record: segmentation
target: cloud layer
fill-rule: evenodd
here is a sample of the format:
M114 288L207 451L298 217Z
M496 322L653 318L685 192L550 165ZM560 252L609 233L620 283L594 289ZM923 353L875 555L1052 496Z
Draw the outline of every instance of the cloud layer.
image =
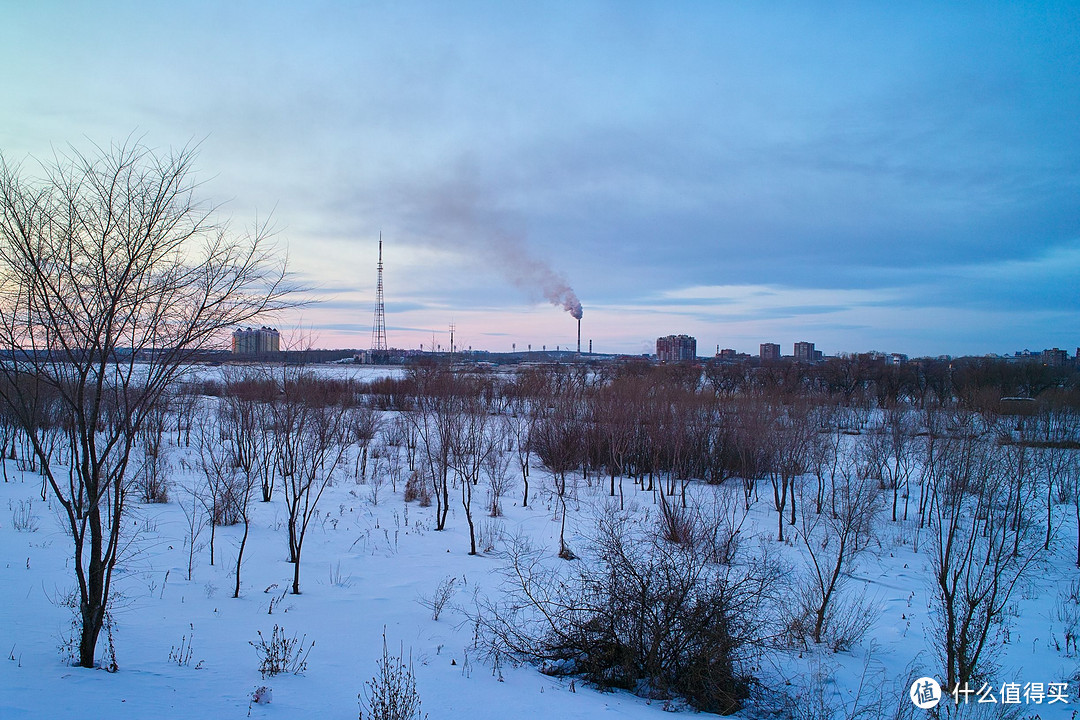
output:
M13 159L87 138L100 142L137 132L161 147L201 140L204 190L240 222L273 208L298 270L333 301L304 313L328 344L365 344L371 315L377 233L387 239L387 297L399 345L416 346L451 323L497 350L514 343L569 344L576 329L557 308L586 313L582 328L611 350L638 351L658 335L690 331L704 349L716 344L752 351L762 341L813 340L827 351L873 347L919 354L983 352L1072 345L1080 334L1074 283L1080 268L1080 133L1080 13L1072 3L1017 4L856 6L841 10L788 6L582 2L553 7L495 3L314 3L298 8L261 3L192 3L137 8L118 2L63 8L40 2L10 7L0 30L0 61L21 71L10 76L0 114L0 150Z

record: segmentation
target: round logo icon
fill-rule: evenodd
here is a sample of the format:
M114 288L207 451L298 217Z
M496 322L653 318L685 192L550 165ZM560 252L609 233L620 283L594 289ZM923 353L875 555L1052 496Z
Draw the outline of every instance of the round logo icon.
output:
M921 709L930 709L936 707L942 699L942 693L940 685L934 678L926 677L922 677L915 681L912 685L909 693L911 700L915 706Z

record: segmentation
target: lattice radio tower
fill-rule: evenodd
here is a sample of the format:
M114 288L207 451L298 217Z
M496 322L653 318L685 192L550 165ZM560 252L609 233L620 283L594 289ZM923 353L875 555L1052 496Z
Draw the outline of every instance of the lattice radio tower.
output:
M380 231L379 244L379 256L377 268L377 279L376 300L372 333L372 342L371 349L373 353L386 353L388 349L386 339L385 316L383 283L382 239Z

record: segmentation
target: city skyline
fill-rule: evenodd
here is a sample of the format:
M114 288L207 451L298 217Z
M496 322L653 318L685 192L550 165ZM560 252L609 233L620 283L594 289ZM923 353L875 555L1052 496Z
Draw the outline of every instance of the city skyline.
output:
M754 354L761 343L811 340L826 354L875 350L919 356L966 355L1075 347L1080 336L1076 281L1080 274L1080 140L1074 129L1080 102L1080 11L1073 4L869 7L828 10L797 3L761 8L732 3L582 3L524 7L490 3L318 3L300 8L265 3L154 5L41 3L6 6L0 29L0 59L13 69L0 113L0 150L9 164L134 137L157 149L197 144L199 193L239 230L270 214L298 278L321 303L267 322L322 347L367 347L371 339L379 233L384 234L386 344L413 349L456 326L456 346L502 350L576 345L577 323L563 308L572 296L583 304L581 344L602 352L644 354L669 333L694 335L705 354L717 345Z

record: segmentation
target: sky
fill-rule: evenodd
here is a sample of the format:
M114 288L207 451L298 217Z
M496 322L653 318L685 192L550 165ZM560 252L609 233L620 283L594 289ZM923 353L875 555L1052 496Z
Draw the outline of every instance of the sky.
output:
M384 241L387 340L395 348L447 347L452 323L457 347L501 351L574 346L578 325L561 306L575 297L583 304L582 339L598 352L651 353L658 335L694 334L701 356L726 347L756 354L759 343L811 341L827 354L873 350L920 355L1006 353L1080 344L1080 3L610 2L67 2L0 0L0 151L9 162L49 158L70 145L80 149L135 137L160 150L197 145L199 191L238 232L269 214L295 277L318 302L271 320L286 334L320 347L370 347L379 235Z

